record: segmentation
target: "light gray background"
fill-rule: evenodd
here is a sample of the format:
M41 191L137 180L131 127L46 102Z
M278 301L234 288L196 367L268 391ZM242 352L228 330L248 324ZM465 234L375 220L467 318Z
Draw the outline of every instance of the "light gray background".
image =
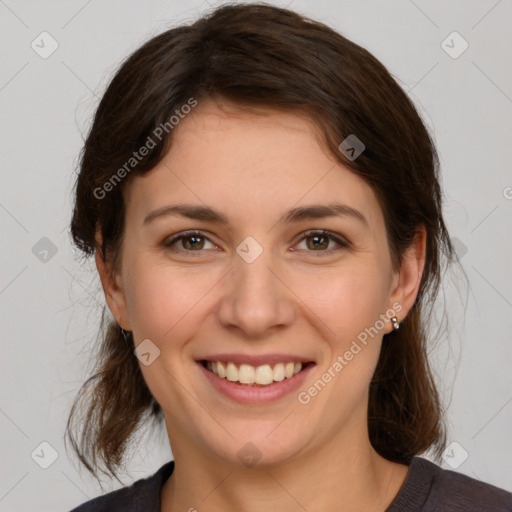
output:
M67 232L76 159L99 98L118 63L145 40L180 22L189 21L216 3L203 1L28 1L0 0L0 57L1 153L0 221L2 237L0 257L0 299L2 336L0 422L1 442L0 511L65 511L103 492L63 447L63 434L68 412L79 386L88 376L89 347L95 336L103 297L91 263L81 264L72 249ZM466 450L469 456L456 470L512 491L512 439L510 432L512 415L511 362L512 299L511 244L512 180L509 163L512 110L511 41L512 2L508 0L441 1L411 0L376 1L290 0L273 3L292 8L326 22L379 58L412 96L432 130L441 156L447 220L470 283L467 290L463 281L449 280L444 297L450 313L450 334L433 353L448 413L450 440L459 443L450 460L460 460ZM155 472L171 455L165 432L161 438L147 436L133 449L134 457L128 468L132 478L123 478L126 484ZM469 48L456 59L446 53L440 43L455 30L469 43ZM42 31L48 31L60 46L45 60L30 47L32 42L40 43ZM55 255L34 252L33 246L45 236L58 248ZM59 455L49 469L42 469L30 456L42 463L50 461L51 450L40 443L48 442ZM454 52L462 41L447 39ZM106 490L120 486L106 481Z

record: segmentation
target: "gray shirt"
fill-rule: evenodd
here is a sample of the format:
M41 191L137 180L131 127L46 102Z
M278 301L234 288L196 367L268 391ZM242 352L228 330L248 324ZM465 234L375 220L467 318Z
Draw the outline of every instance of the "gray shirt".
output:
M512 493L456 472L443 469L429 461L419 457L413 457L407 477L399 492L389 507L384 512L512 512ZM161 467L154 475L137 481L130 485L91 500L75 508L70 512L161 512L160 493L165 482L173 472L175 461L170 461Z

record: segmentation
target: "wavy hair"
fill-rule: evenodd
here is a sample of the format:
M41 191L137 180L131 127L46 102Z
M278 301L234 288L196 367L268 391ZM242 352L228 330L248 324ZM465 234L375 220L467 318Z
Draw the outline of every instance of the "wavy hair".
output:
M125 209L122 190L133 177L150 171L165 155L174 137L171 128L159 139L153 134L194 97L197 102L213 96L227 99L246 109L268 108L305 114L318 126L327 151L369 184L376 194L384 214L389 248L395 269L420 228L426 229L426 262L415 304L397 331L384 336L379 362L370 385L368 416L369 440L378 453L389 460L405 463L430 448L439 456L446 438L442 408L427 355L429 315L440 286L444 256L449 263L454 254L442 213L442 193L439 182L439 163L436 148L414 104L378 59L325 24L286 9L259 3L222 6L207 13L194 22L169 29L144 43L120 65L103 95L80 155L71 226L72 240L85 257L98 252L116 268L123 236ZM95 371L81 388L71 410L65 432L82 464L97 477L96 470L116 476L131 438L149 418L158 423L163 420L162 410L146 385L131 343L127 343L115 321L109 324L104 315L100 330L100 341ZM339 150L340 142L353 133L367 146L364 152L353 162ZM150 138L156 145L127 172L126 163ZM112 177L124 167L123 179L112 183ZM102 233L102 247L96 245L95 232ZM111 182L106 198L102 197L106 182Z

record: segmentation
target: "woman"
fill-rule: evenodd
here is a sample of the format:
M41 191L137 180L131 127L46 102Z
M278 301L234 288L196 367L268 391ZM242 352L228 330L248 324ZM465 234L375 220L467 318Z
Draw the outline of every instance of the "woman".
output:
M115 319L105 331L99 371L86 382L71 412L67 433L82 463L94 474L99 470L115 476L129 441L147 416L164 422L174 458L152 476L79 506L76 511L122 510L169 511L294 510L321 511L512 510L511 493L442 468L418 456L428 450L439 456L445 443L441 406L426 355L429 312L438 290L443 263L455 259L442 214L436 150L415 108L384 67L366 51L324 25L275 6L248 4L221 7L193 24L172 29L148 41L122 64L102 99L83 150L71 229L74 242L87 255L94 255L109 309ZM86 415L76 420L81 399L87 401ZM80 437L73 434L73 421L83 426Z

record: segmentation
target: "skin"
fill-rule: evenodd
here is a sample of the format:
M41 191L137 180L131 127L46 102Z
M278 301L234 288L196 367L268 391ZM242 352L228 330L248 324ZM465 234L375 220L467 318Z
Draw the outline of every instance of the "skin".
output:
M202 101L175 129L173 145L161 163L144 176L137 176L125 186L126 220L120 267L115 270L97 254L96 261L108 305L120 326L134 333L135 346L149 338L161 352L150 366L139 364L146 382L164 412L167 431L175 461L175 469L162 490L162 511L266 510L295 511L385 511L403 484L408 468L380 457L370 444L367 428L368 388L377 363L383 335L393 330L388 319L381 330L306 406L298 402L296 392L268 405L241 405L216 392L198 368L195 360L215 352L254 354L282 353L299 355L317 363L299 391L307 390L350 346L353 340L390 308L399 304L401 322L414 303L425 263L425 234L422 230L396 270L392 266L382 210L372 188L323 149L313 122L297 114L267 111L265 116L242 112L229 102L210 99ZM292 224L279 223L280 216L293 207L334 202L346 204L364 214L368 226L350 216L303 220ZM155 209L175 203L205 204L224 213L230 225L165 215L143 226L144 218ZM236 247L249 235L263 247L263 253L250 265L237 254ZM244 466L236 454L251 441L262 455L254 467ZM201 230L205 235L191 250L190 238L165 248L172 235L191 229ZM303 234L310 229L326 229L350 242L348 247Z

